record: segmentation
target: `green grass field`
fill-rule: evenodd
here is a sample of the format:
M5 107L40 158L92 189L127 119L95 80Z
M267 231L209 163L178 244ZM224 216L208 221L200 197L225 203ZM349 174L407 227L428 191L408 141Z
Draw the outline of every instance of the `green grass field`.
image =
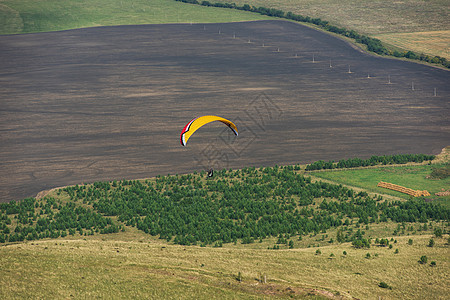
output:
M126 1L122 0L104 0L86 1L82 0L66 1L42 0L44 1L23 0L15 1L7 0L0 3L0 34L10 34L53 31L87 27L119 25L140 24L185 23L195 22L196 23L229 22L245 21L266 19L270 18L257 14L232 10L186 4L170 0L153 0L149 1L141 0Z
M427 190L432 195L428 197L436 200L446 205L450 205L450 196L441 197L435 196L434 193L449 189L450 185L450 178L440 180L427 178L431 173L433 168L445 166L443 165L422 165L420 166L405 166L387 167L328 171L314 172L310 173L315 177L325 179L338 183L361 188L372 192L391 195L407 199L411 196L402 193L382 188L377 186L378 182L383 181L403 186L417 190Z

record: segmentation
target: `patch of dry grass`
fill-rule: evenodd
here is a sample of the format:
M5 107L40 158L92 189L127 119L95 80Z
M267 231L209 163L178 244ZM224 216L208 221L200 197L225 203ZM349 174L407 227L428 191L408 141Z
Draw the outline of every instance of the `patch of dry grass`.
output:
M426 53L433 56L437 55L448 58L448 50L450 46L448 39L448 30L450 26L448 0L433 0L429 1L413 0L394 1L368 0L344 0L340 1L322 0L240 0L233 1L225 0L219 0L215 2L233 2L242 5L246 3L257 7L261 6L280 9L286 12L290 11L294 13L326 20L335 25L354 30L361 33L377 37L384 42L400 48Z
M345 298L355 297L365 299L373 298L394 299L404 298L413 299L444 299L449 292L449 255L447 237L436 239L436 246L432 248L426 246L431 236L413 236L414 245L408 245L408 236L398 237L393 249L374 247L367 250L355 250L348 243L320 247L322 254L315 255L317 248L306 248L283 250L253 249L252 245L228 244L221 248L171 245L129 228L127 232L106 236L38 241L0 247L0 299L21 298L95 298L195 298L199 299L274 296L306 297L311 294L320 297L330 297L339 295ZM422 255L428 256L428 265L421 265L417 262ZM393 290L378 288L380 281L388 283ZM266 275L267 284L257 281L262 275ZM235 279L240 271L242 276L242 283ZM429 265L431 261L436 261L436 268ZM370 259L365 259L366 253L372 254ZM393 253L397 247L400 253Z
M367 34L374 34L424 31L447 30L449 25L448 14L448 1L442 0L423 1L419 0L387 1L375 0L343 0L339 1L325 0L238 0L234 1L224 0L218 0L217 2L234 2L240 6L246 3L257 7L261 6L280 9L286 12L290 11L301 15L313 17L318 17L338 25Z
M420 32L402 33L396 33L376 35L375 37L389 44L391 44L404 49L408 49L415 52L419 54L422 53L430 55L435 55L446 58L446 59L450 59L450 30L445 30L443 31Z
M436 156L435 160L433 160L433 163L450 163L450 146L446 146L448 147L443 148L441 152L441 153Z

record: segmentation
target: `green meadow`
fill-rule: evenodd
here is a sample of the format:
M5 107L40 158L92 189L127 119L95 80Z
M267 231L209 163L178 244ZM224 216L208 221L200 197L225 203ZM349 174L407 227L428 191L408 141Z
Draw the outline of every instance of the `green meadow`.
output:
M27 0L8 0L0 2L0 34L12 34L55 31L89 27L120 25L143 24L182 23L191 23L233 22L270 19L255 13L187 4L170 0L134 0L130 1L122 0L101 0L89 1L81 0L65 1L45 0L41 1Z
M440 197L434 195L434 194L450 188L450 177L443 179L435 179L430 176L433 170L437 168L449 168L449 164L435 164L431 165L413 165L389 167L366 168L337 170L328 171L312 172L311 175L318 178L329 180L333 182L361 188L371 192L390 195L407 199L411 196L402 193L382 188L377 186L378 182L383 181L399 185L416 190L427 190L432 195L427 198L435 199L442 203L449 205L450 196Z

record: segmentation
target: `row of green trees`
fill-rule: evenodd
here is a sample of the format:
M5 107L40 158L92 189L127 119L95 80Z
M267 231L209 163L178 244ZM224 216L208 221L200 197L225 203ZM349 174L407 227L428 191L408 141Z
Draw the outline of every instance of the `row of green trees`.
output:
M339 160L338 162L330 161L326 162L322 160L313 163L306 166L306 171L327 169L343 168L347 168L362 167L379 165L400 164L405 164L411 162L421 163L425 161L432 161L435 157L434 155L416 154L399 154L397 155L373 156L368 159L353 158L345 160Z
M257 7L246 4L240 6L233 3L214 3L209 1L187 0L175 0L177 1L186 3L199 5L233 9L248 11L274 17L282 18L302 22L314 24L327 31L331 32L354 39L358 43L363 44L367 46L367 50L378 54L399 57L404 57L410 59L424 61L436 64L440 64L450 69L450 62L445 58L438 56L430 56L422 53L418 54L412 51L406 51L402 52L395 50L396 51L391 51L386 48L379 39L360 34L353 30L349 30L345 28L335 26L326 21L319 18L312 18L308 16L304 16L290 12L285 12L279 9L262 7Z
M242 170L218 170L213 179L204 180L205 174L196 174L168 176L160 176L154 181L121 181L108 184L96 184L89 186L77 186L64 189L74 202L91 203L96 211L107 216L117 216L119 221L155 236L183 245L223 243L240 241L246 243L259 239L282 234L297 235L324 233L330 228L350 224L354 220L361 224L367 224L392 220L396 222L425 222L430 219L447 220L450 215L450 211L437 205L420 200L413 200L406 202L389 202L370 197L364 192L357 193L340 185L335 185L322 182L311 182L310 178L299 175L290 167L275 167L261 168L246 168ZM362 235L358 232L352 235L344 235L338 239L342 241L362 240Z
M39 200L30 198L17 202L0 204L0 242L10 242L78 234L112 233L123 229L124 225L136 227L146 233L183 245L199 244L203 245L236 242L249 243L269 237L326 233L328 229L335 227L347 228L352 224L366 224L392 221L397 222L424 222L450 219L450 209L439 205L421 200L397 201L382 201L381 197L371 197L365 192L357 193L343 186L319 182L312 182L310 178L298 174L292 166L276 167L248 168L240 170L217 170L213 178L206 178L206 173L168 176L159 176L154 180L127 180L108 182L97 182L93 184L67 187L58 192L62 198L71 199L65 202L49 197ZM354 242L356 247L365 247L364 232L359 230L355 232L338 230L337 242ZM112 216L116 217L119 225L112 221Z
M119 226L113 223L111 218L108 218L88 208L76 204L72 202L63 203L51 197L47 197L40 201L33 198L28 198L21 201L0 204L0 243L42 239L45 238L56 238L74 234L78 232L79 234L110 233L117 232L124 226ZM13 231L9 227L14 227Z

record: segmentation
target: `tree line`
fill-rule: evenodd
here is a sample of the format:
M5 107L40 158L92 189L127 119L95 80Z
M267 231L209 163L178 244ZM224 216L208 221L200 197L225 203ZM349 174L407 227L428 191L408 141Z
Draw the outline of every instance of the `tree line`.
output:
M234 9L253 12L268 16L282 18L290 20L314 24L323 29L330 32L354 39L358 43L363 44L367 46L367 50L382 55L388 55L398 57L404 57L410 59L423 61L435 64L440 64L450 69L450 61L443 57L437 56L430 56L422 53L418 54L412 51L403 51L401 52L397 50L391 51L386 48L379 39L360 34L353 30L349 30L345 28L332 25L327 21L323 20L320 18L313 18L289 12L285 12L279 9L262 7L257 7L246 4L240 6L233 3L214 3L209 1L187 0L174 0L180 2L205 6Z
M421 163L425 161L432 161L435 157L434 155L418 154L400 154L394 155L373 156L368 159L352 158L345 160L339 160L337 163L332 160L327 162L322 160L317 161L307 165L306 168L307 171L327 169L333 169L361 167L381 165L398 164L405 164L409 162Z
M0 204L0 243L47 238L78 234L87 235L117 232L127 226L132 226L146 233L177 244L186 245L219 245L232 242L251 243L256 240L283 235L289 236L325 233L331 228L345 228L352 224L365 225L382 222L426 222L430 220L450 220L450 209L434 203L428 203L421 199L415 199L404 202L398 201L383 201L380 196L371 197L365 192L356 192L340 185L312 181L309 177L302 176L291 166L275 167L245 168L241 170L217 170L212 178L207 178L205 172L183 175L159 176L153 180L126 180L79 185L63 188L57 192L65 201L49 197L39 200L28 198L21 201ZM356 245L366 245L360 230L355 233L340 234L337 242L354 241Z
M0 243L11 242L15 242L27 240L36 240L46 238L54 238L63 237L76 234L93 235L94 232L103 234L117 232L124 226L114 224L111 219L104 216L88 208L77 205L73 202L64 203L51 197L47 197L40 201L33 198L27 198L17 202L4 203L0 203ZM15 225L13 230L9 229L13 223Z

